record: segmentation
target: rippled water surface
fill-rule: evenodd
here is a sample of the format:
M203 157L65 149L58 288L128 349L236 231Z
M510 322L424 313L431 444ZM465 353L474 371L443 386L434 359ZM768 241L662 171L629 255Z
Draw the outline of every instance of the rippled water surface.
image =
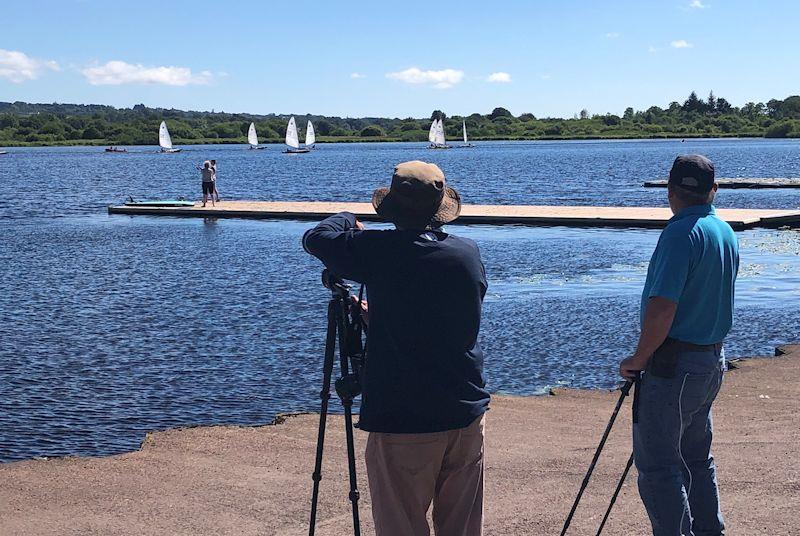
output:
M189 147L181 154L161 155L148 148L133 148L130 154L106 154L97 148L14 149L0 158L0 262L4 283L0 298L0 461L67 454L103 455L137 448L147 430L183 425L218 423L255 424L269 422L278 412L316 409L327 294L319 283L320 263L301 252L298 240L309 223L107 216L105 207L126 197L196 197L199 183L193 166L208 157L220 160L220 191L226 199L366 200L374 187L388 182L393 164L418 157L438 162L467 202L537 204L664 205L664 190L642 189L642 181L663 176L677 152L704 152L717 162L718 176L800 176L800 145L797 141L705 140L624 142L486 143L475 149L429 152L414 144L322 145L310 155L284 155L274 146L265 151L248 151L240 147ZM639 293L659 231L475 226L451 226L448 230L479 241L490 281L482 330L491 390L519 394L538 393L555 384L602 388L615 382L616 361L631 351L637 331ZM735 325L728 342L728 355L770 354L774 346L796 338L800 324L800 232L752 229L741 233L742 259ZM719 206L798 208L800 190L723 191Z

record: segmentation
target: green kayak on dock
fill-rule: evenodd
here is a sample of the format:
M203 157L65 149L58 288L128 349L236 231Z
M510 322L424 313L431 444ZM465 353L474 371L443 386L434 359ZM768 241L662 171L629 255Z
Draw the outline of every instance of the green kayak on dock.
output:
M123 204L126 206L153 207L193 207L195 202L183 200L136 200L130 199Z

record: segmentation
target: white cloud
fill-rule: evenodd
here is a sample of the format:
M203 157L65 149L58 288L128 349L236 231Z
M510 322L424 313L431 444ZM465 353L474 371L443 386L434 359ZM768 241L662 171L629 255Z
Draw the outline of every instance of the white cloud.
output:
M617 32L610 32L605 34L605 37L610 39L614 39L620 37L621 34Z
M549 74L543 74L539 77L543 80L549 80L553 77Z
M198 85L206 85L213 81L213 74L209 71L204 70L196 74L192 72L190 68L169 66L146 67L140 64L132 64L115 60L102 65L96 65L86 68L81 71L91 85L155 84L175 86Z
M496 72L491 74L487 77L486 81L494 83L509 83L512 81L510 73L505 72Z
M658 52L660 49L656 47L652 46L649 46L648 51L648 52L653 53Z
M690 43L685 40L675 40L670 43L670 47L680 49L685 48L692 48L693 44Z
M703 4L701 0L693 0L689 5L690 8L697 9L704 9L710 6Z
M22 52L0 49L0 78L4 78L14 83L18 83L38 78L41 73L46 70L52 70L57 71L61 69L55 61L49 60L43 60L31 57Z
M432 70L422 70L416 67L413 67L402 71L387 73L386 77L392 79L398 80L406 83L420 85L432 85L432 87L439 89L447 89L461 82L464 76L464 71L454 69Z
M361 73L355 72L354 72L350 74L350 78L353 79L361 79L366 78L366 75Z

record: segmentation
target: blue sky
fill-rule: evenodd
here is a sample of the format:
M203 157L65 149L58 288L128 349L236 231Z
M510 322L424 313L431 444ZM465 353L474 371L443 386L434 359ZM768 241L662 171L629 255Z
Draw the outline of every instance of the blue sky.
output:
M639 109L685 99L691 89L706 97L710 89L737 105L800 93L800 1L697 0L600 2L579 0L545 1L328 1L264 2L161 1L115 2L90 0L28 1L4 0L0 36L0 101L100 103L128 107L141 102L151 106L236 112L313 114L351 116L424 117L437 107L449 114L487 113L497 106L541 116L571 116L585 107L592 113L621 113L627 105Z

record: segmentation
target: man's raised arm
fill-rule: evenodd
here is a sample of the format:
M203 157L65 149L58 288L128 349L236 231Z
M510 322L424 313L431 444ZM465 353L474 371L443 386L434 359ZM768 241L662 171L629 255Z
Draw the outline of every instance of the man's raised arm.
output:
M321 260L324 265L338 276L348 279L361 282L365 280L368 269L366 265L366 258L360 253L358 243L364 227L351 212L342 212L327 218L305 233L302 240L302 244L305 251Z

